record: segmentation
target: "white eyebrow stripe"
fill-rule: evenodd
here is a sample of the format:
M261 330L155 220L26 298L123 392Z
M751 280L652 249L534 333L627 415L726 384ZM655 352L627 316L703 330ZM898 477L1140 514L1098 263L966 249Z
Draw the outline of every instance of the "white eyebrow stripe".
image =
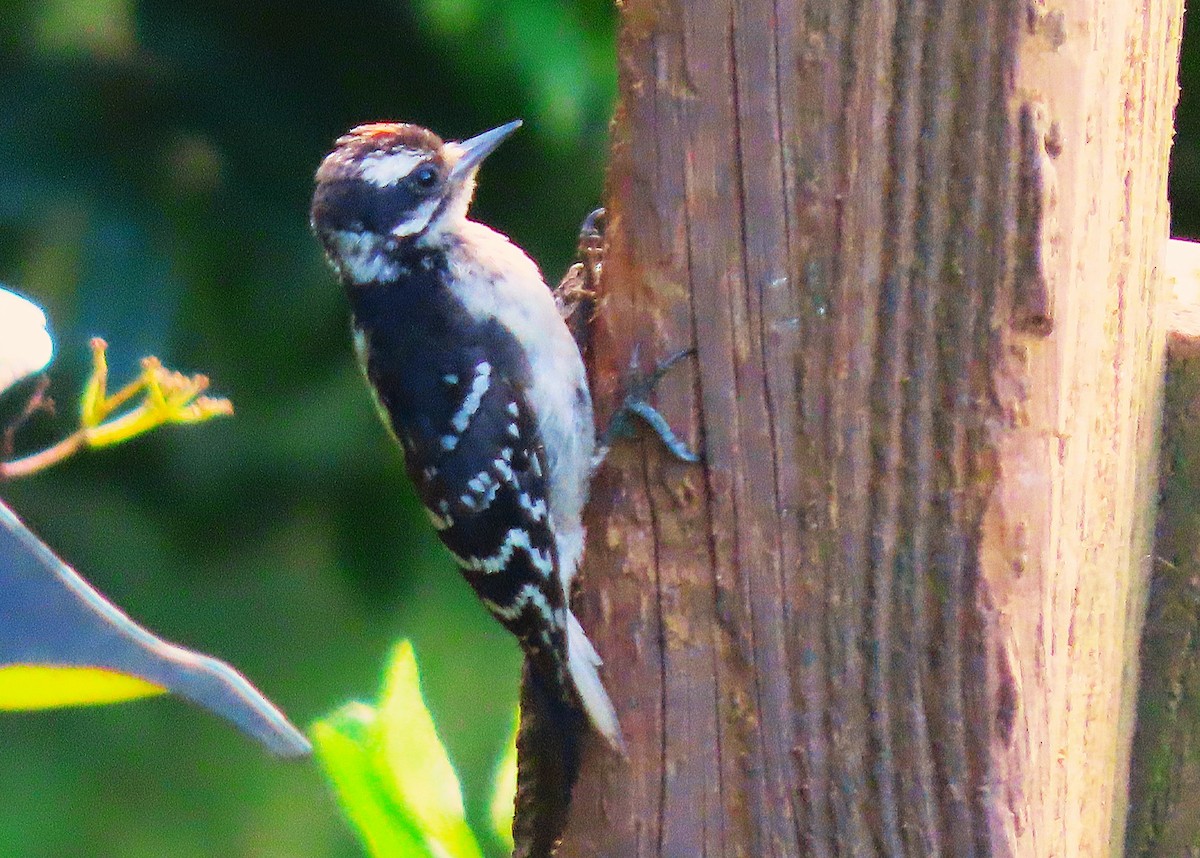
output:
M361 178L378 187L386 187L396 184L408 176L414 168L427 159L427 154L413 149L402 148L393 152L382 154L373 154L364 158L360 170Z

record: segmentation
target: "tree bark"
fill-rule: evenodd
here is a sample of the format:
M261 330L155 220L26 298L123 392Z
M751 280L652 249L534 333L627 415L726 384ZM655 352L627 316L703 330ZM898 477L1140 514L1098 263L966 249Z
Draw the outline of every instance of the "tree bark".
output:
M593 351L598 402L613 403L635 344L643 363L693 342L699 359L663 380L657 401L673 424L705 448L705 468L669 462L651 439L616 449L593 488L588 556L576 605L600 653L630 749L627 762L588 747L562 856L1100 856L1122 842L1139 630L1148 566L1164 341L1156 316L1157 254L1167 231L1165 184L1182 9L1178 0L893 0L626 0L621 4L620 95L610 169L608 245Z

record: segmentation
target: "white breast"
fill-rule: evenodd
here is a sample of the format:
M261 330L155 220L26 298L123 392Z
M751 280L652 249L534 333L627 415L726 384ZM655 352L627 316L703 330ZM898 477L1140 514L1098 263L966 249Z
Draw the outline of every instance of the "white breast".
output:
M551 474L549 504L556 532L564 585L568 586L583 549L582 511L586 501L595 441L595 430L585 369L577 347L536 265L520 248L483 224L467 221L457 230L472 253L462 252L463 244L455 243L448 247L449 280L469 314L478 319L494 317L521 343L529 359L532 378L527 400L535 411Z

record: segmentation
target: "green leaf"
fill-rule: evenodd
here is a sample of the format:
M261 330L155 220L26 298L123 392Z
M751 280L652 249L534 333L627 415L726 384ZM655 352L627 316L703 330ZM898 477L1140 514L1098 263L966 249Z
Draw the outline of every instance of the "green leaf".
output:
M63 561L0 500L0 710L23 710L108 703L171 692L222 716L275 753L289 757L307 756L310 744L283 714L230 665L163 640L141 627Z
M379 714L379 728L382 741L376 756L376 765L390 772L394 789L401 805L407 808L432 843L440 845L446 854L460 858L479 858L481 854L474 836L465 822L460 784L436 732L432 718L421 695L418 671L411 644L405 639L396 646L384 687Z
M516 742L519 725L519 710L515 716L512 736L503 755L498 762L493 782L493 792L489 810L491 822L496 835L507 847L510 852L513 848L512 826L514 811L514 800L517 784L517 747Z
M426 845L421 833L391 801L386 784L381 782L379 774L375 769L370 747L375 718L375 711L362 703L349 703L327 718L314 724L310 733L317 756L327 776L333 785L344 813L354 827L367 850L373 856L399 856L403 858L433 858L434 854Z
M345 813L371 855L422 858L483 858L478 843L465 821L460 784L436 732L431 716L421 695L417 666L410 642L404 640L395 647L377 709L361 703L350 703L312 726L311 733L318 758L336 792Z

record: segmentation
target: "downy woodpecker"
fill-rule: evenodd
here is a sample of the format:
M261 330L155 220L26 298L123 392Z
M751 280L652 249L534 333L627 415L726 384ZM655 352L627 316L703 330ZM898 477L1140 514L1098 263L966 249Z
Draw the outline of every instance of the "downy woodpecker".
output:
M439 536L486 607L520 641L534 671L571 706L580 706L599 733L615 748L623 748L617 717L596 671L601 661L570 609L567 597L585 545L582 517L597 447L592 405L582 357L536 264L505 236L467 217L481 161L521 124L517 120L461 142L446 142L420 126L396 123L363 124L341 137L317 171L311 223L350 299L356 350L381 412L404 451L406 469Z

